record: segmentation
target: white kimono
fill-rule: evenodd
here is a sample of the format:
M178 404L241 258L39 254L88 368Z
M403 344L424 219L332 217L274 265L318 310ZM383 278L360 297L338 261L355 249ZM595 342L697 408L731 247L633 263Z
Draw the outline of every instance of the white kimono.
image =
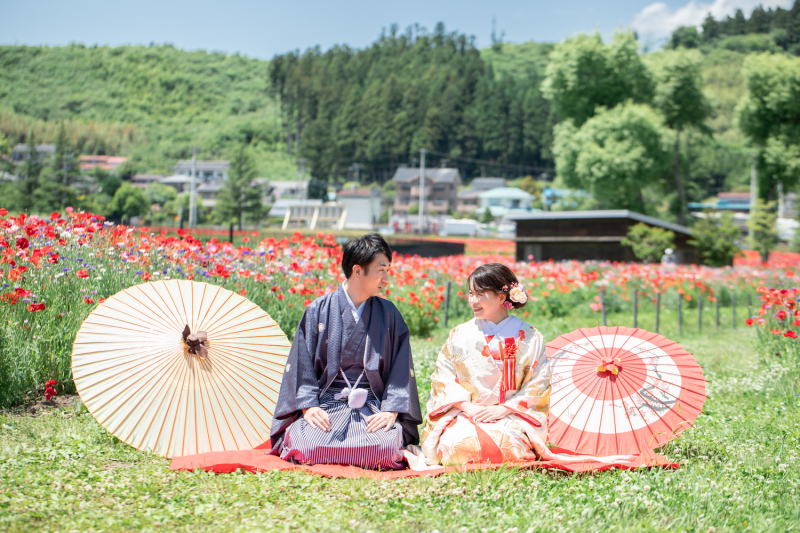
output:
M428 414L421 442L427 465L534 461L547 454L547 424L551 374L541 333L512 315L498 325L475 319L453 328L439 355L431 379L431 392L427 402ZM501 404L510 409L510 413L496 422L475 422L453 404L471 402L477 405L491 406Z

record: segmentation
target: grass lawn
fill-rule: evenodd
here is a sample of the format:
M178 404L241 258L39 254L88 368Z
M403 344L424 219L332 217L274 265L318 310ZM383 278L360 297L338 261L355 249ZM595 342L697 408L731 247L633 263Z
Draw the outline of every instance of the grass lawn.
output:
M777 355L767 360L756 353L753 332L747 328L716 330L708 326L700 336L687 326L682 337L673 336L705 366L710 396L694 430L689 430L661 452L683 464L679 470L612 471L593 475L570 475L552 472L504 470L391 481L328 479L296 472L222 475L168 471L168 460L135 450L105 432L81 406L78 399L36 415L8 410L0 415L0 531L16 532L73 531L372 531L376 532L457 531L537 532L542 531L800 531L798 439L800 435L798 362ZM431 340L414 339L414 352L419 377L428 375L446 333L440 329ZM578 325L561 318L541 325L547 340ZM420 395L425 400L429 383L420 378Z

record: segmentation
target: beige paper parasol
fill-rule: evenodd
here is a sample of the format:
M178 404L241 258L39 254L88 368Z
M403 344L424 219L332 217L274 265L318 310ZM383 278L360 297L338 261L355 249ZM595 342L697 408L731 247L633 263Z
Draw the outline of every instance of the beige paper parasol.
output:
M217 286L199 282L171 280L141 284L119 292L97 307L82 324L73 346L72 361L73 378L82 400L94 417L112 434L138 449L150 450L167 457L217 451L252 449L267 440L290 344L278 325L266 312L242 296ZM186 325L192 335L184 339Z

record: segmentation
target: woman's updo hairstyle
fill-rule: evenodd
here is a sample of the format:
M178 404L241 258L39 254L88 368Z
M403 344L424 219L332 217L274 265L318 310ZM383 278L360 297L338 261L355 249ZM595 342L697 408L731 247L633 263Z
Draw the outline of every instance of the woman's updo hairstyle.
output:
M481 293L489 291L499 294L505 294L506 298L505 301L511 303L514 309L525 307L526 301L518 302L511 299L510 292L512 288L519 285L517 278L511 269L504 265L499 263L490 263L476 268L470 275L468 279L468 287L474 291Z

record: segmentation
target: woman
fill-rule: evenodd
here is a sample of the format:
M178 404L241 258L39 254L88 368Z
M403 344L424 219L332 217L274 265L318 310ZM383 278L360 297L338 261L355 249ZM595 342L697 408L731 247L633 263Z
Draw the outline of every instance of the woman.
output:
M420 444L428 465L443 464L490 463L531 461L546 455L547 422L550 387L550 374L542 334L515 316L509 316L509 310L523 308L528 296L512 271L502 264L494 263L478 267L469 277L469 301L476 318L453 328L439 355L431 379L431 392L427 403L428 417Z

